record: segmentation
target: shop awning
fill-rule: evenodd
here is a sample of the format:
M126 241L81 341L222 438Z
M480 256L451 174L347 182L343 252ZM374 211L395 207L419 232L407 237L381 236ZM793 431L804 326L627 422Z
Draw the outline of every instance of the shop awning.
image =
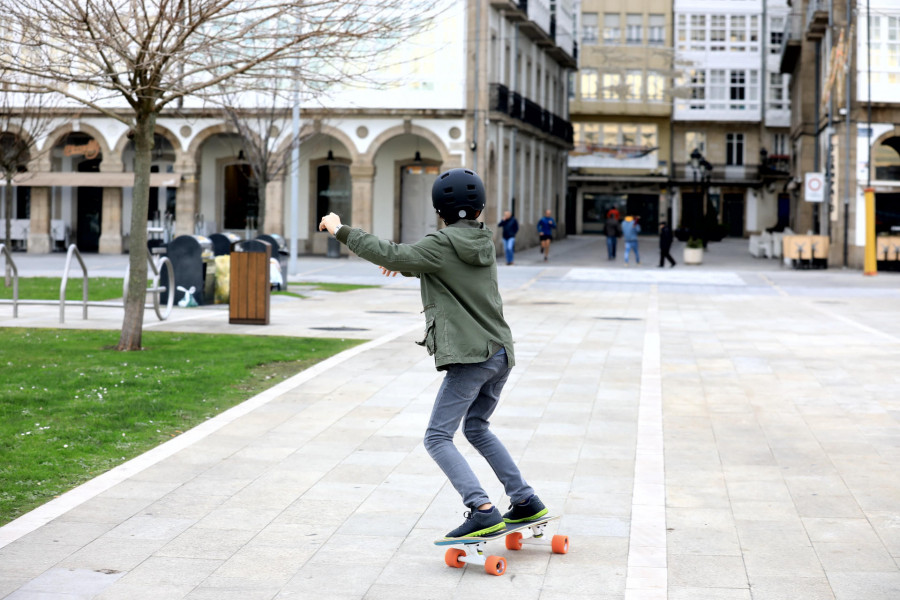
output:
M105 172L43 172L41 173L20 173L12 180L15 186L46 187L134 187L134 173L128 172L117 173ZM176 173L150 173L150 187L159 187L176 188L181 186L181 175ZM0 186L5 185L5 181L0 180Z

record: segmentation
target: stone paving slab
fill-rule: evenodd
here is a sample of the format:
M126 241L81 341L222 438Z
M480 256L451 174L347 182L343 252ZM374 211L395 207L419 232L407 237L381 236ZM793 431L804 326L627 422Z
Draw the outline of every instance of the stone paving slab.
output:
M137 467L124 466L121 480L70 503L45 525L9 537L0 551L0 598L348 599L473 597L764 600L900 598L900 487L896 467L900 452L900 319L895 318L900 278L871 280L841 272L797 273L759 265L732 272L717 264L689 271L597 264L604 239L577 238L555 246L551 267L524 251L514 267L500 270L506 310L517 344L517 361L492 424L544 500L564 517L548 530L570 535L572 552L561 557L535 545L515 554L498 543L491 550L508 557L508 575L491 578L476 568L448 569L431 541L459 523L464 507L422 447L422 435L441 376L418 346L420 310L415 281L392 279L386 287L273 304L280 334L306 335L322 322L367 329L358 336L375 341L248 402L228 418L182 437L182 444ZM306 272L321 278L379 282L362 261L303 261ZM160 330L222 331L222 310L182 310ZM494 500L505 508L502 489L476 452L460 443ZM117 327L114 309L70 326ZM52 312L28 318L31 325L56 326ZM4 317L0 326L23 325Z

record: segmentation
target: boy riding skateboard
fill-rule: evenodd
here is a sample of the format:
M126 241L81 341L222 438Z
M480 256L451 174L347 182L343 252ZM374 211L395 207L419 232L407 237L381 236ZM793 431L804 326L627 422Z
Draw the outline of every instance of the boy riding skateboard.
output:
M497 534L506 528L506 524L536 521L549 512L524 479L506 448L489 428L489 420L497 405L501 391L515 362L511 332L504 318L499 290L492 232L476 220L485 206L485 191L481 179L470 169L458 168L443 172L435 181L432 191L432 205L448 227L427 235L415 244L396 244L342 223L338 215L331 213L322 218L318 229L328 231L360 257L380 266L385 275L400 274L419 278L426 322L425 338L420 342L435 359L436 368L446 373L437 395L424 440L427 451L446 475L469 509L464 522L445 536L449 539ZM511 500L510 510L502 515L492 503L469 465L453 443L453 436L461 424L466 438L488 462Z

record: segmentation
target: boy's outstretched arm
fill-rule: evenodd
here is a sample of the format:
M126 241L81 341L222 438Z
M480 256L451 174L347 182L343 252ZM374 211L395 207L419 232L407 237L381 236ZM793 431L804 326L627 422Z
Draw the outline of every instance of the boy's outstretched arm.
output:
M407 276L417 273L433 272L438 270L442 264L441 249L433 236L428 236L415 244L397 244L382 239L358 229L353 229L341 224L339 215L330 213L322 218L318 229L326 230L343 242L360 257L388 271L397 272Z

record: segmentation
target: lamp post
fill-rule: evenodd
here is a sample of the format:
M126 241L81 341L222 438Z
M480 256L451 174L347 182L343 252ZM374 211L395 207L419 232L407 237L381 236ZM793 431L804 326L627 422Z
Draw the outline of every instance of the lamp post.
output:
M700 168L701 160L704 158L697 147L690 153L690 163L693 173L695 194L699 195L700 193L698 183L698 172ZM693 223L688 226L693 228L694 224Z

